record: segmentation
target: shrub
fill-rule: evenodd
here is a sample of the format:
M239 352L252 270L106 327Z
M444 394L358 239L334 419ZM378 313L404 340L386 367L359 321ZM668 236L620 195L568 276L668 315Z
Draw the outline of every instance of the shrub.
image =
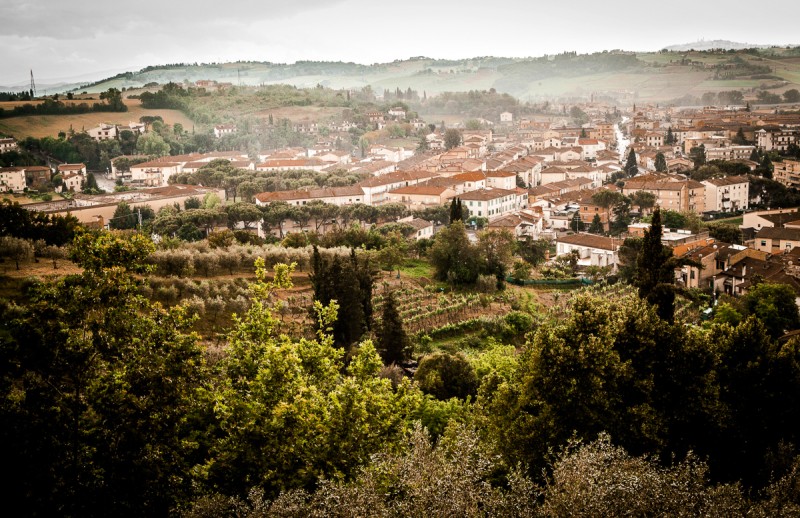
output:
M463 399L469 396L473 396L477 393L478 383L474 369L462 353L452 354L441 352L426 356L422 359L414 376L415 380L423 391L441 400L446 400L454 397Z

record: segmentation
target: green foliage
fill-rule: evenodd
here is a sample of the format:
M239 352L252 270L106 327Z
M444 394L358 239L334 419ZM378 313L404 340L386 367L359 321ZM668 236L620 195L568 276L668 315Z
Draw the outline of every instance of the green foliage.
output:
M444 136L444 142L445 150L449 150L456 147L460 146L462 142L462 136L459 130L454 128L450 128L445 131Z
M2 442L4 465L17 474L7 487L10 505L33 514L99 516L111 514L163 515L191 492L191 463L197 444L186 424L197 407L197 391L203 378L203 355L193 336L185 332L190 322L180 306L168 311L139 297L132 273L146 270L138 250L147 249L147 242L106 234L99 236L84 234L75 239L78 259L86 271L35 287L30 294L30 303L3 315L0 345L2 372L0 415L3 421Z
M589 233L600 234L604 233L604 228L599 214L596 213L588 230Z
M625 165L624 170L629 177L635 176L638 172L638 168L637 157L635 152L632 147L628 154Z
M749 289L743 299L743 307L746 315L752 315L758 318L763 324L772 338L777 338L787 332L800 328L800 312L795 301L796 297L795 291L788 285L780 284L759 283Z
M138 221L137 215L133 212L127 202L123 201L118 204L112 217L109 221L109 225L111 229L118 230L131 229L136 228Z
M71 242L79 225L78 219L71 215L64 216L56 215L48 215L41 212L27 210L17 203L6 199L0 202L0 236L10 236L35 241L41 239L50 244L61 246Z
M368 258L358 258L352 249L349 257L343 258L337 255L323 257L318 248L314 246L311 264L312 271L310 275L315 299L325 305L335 302L339 309L339 317L333 325L332 336L337 347L348 347L358 341L372 327L372 301L373 275ZM323 322L317 321L318 329L323 329Z
M410 359L413 352L413 346L403 326L403 322L398 311L396 299L393 292L389 291L384 297L381 312L381 319L375 330L377 349L385 365L400 364Z
M422 391L435 397L440 400L447 400L453 398L463 399L477 394L478 380L473 367L462 353L452 354L444 352L439 352L423 357L413 378L419 385Z
M394 390L389 380L376 377L382 363L370 341L361 343L345 372L342 350L335 347L333 337L327 331L337 318L337 304L314 303L320 329L315 340L290 341L286 336L278 336L278 321L271 315L277 308L268 306L268 300L275 289L289 287L290 268L283 266L276 270L275 281L267 282L262 262L257 262L257 281L253 288L253 303L245 315L237 321L229 337L230 351L217 367L221 380L207 396L214 409L214 440L209 451L209 459L202 467L201 475L206 483L231 495L241 494L245 488L256 486L267 495L276 496L280 490L311 486L322 478L348 478L388 441L392 442L407 430L409 416L422 399L406 382Z
M725 223L710 223L706 225L709 232L709 236L723 243L737 244L741 244L742 240L742 232L736 225Z
M665 157L663 153L660 152L656 154L655 161L655 168L656 172L667 172L667 165Z

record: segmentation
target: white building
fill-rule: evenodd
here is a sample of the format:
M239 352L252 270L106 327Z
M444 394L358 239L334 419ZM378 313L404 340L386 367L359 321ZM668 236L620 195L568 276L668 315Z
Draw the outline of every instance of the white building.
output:
M0 170L0 192L23 192L26 186L25 173L25 169L21 167L2 167Z
M520 209L524 207L518 206L518 198L515 191L503 189L494 189L488 188L467 192L459 196L463 206L469 209L470 216L485 217L491 220Z
M585 233L578 233L561 236L556 239L557 255L569 254L574 250L578 252L579 259L578 264L584 266L599 266L601 267L610 266L615 268L618 262L618 250L622 240Z
M743 210L748 208L749 195L749 179L744 176L729 176L722 178L717 178L706 180L701 182L705 187L705 211L730 211Z

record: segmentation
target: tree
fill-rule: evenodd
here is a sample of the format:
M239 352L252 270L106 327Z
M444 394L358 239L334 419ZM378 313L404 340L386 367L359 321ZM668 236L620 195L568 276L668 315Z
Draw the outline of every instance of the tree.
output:
M737 132L733 139L732 138L732 143L738 145L745 145L748 143L743 132L743 128L739 127Z
M149 269L141 260L154 250L152 242L141 236L124 237L107 233L78 235L72 255L84 272L40 285L30 293L32 302L16 312L12 326L5 326L6 316L0 317L4 327L0 358L3 365L0 412L3 421L2 438L4 466L18 475L7 483L8 504L34 514L97 516L109 514L164 515L189 496L191 489L191 455L198 450L186 424L197 415L197 395L205 382L203 353L194 334L187 332L190 321L181 305L168 310L141 297L134 273Z
M103 192L99 187L97 183L96 179L93 173L89 172L84 183L82 187L82 192L89 194L99 194Z
M640 213L655 206L657 199L654 193L647 191L635 191L631 196L631 203L634 205L639 207Z
M694 163L695 169L705 164L706 160L705 147L703 143L698 146L692 147L689 151L689 157Z
M637 269L635 283L639 290L639 296L657 307L658 316L669 322L673 321L675 293L673 289L674 279L674 262L671 250L663 245L661 241L662 236L661 213L657 207L653 214L650 228L645 231L637 259Z
M588 230L589 233L597 234L601 234L605 231L599 214L595 214L591 224Z
M573 214L570 224L570 229L575 232L579 232L583 231L584 224L581 218L580 211L576 210Z
M109 221L109 228L117 230L137 228L138 218L137 216L125 201L121 201L118 205L112 217Z
M793 88L784 92L783 95L784 101L788 103L795 103L800 102L800 90Z
M278 308L272 302L274 291L291 287L291 266L278 265L272 282L267 280L263 258L256 259L257 280L251 288L251 305L230 332L228 352L217 365L217 380L209 390L207 399L212 416L208 454L200 475L203 485L231 496L240 496L253 486L269 498L275 498L281 491L316 486L322 478L353 477L388 441L393 442L408 432L412 415L417 412L421 401L420 394L405 382L396 393L389 380L377 377L382 362L369 340L355 347L348 366L344 361L344 350L337 346L328 329L337 327L335 322L347 316L338 312L336 303L314 303L315 319L320 327L315 339L293 340L282 334L273 312Z
M478 234L477 250L480 256L481 265L480 268L482 274L495 276L497 289L502 289L504 285L506 274L512 262L514 253L516 249L516 239L513 233L506 229L501 230L493 230L483 231Z
M334 301L339 307L339 317L333 325L331 333L337 346L346 348L357 342L372 326L372 301L373 275L368 258L359 260L353 249L349 257L344 257L337 255L323 256L314 245L311 264L312 272L310 276L315 300L327 305ZM317 320L317 327L324 330L323 322Z
M15 263L16 270L20 270L20 262L27 260L33 256L33 247L30 242L30 241L13 237L5 236L7 237L0 237L0 257L7 257L13 260Z
M457 221L435 234L434 243L428 254L430 260L434 268L434 275L437 280L448 281L456 285L471 284L475 282L480 271L478 252L468 239L463 222Z
M769 334L773 338L777 338L788 331L800 328L800 314L795 300L796 294L790 286L781 284L760 283L748 289L747 293L743 298L743 307L746 315L753 315L762 321Z
M632 147L627 157L626 164L624 169L628 177L634 177L638 172L638 168L637 157L634 149Z
M667 172L667 165L665 157L663 153L660 152L656 154L655 161L655 166L656 172Z
M169 155L170 147L163 137L156 132L150 132L138 137L136 144L136 149L139 153L150 156L157 157L165 156Z
M414 379L425 393L430 394L440 400L447 400L451 398L464 399L477 394L478 381L473 367L462 353L451 354L446 352L439 352L423 357L415 374Z
M741 244L742 240L742 232L736 225L724 223L709 223L707 226L709 232L709 236L723 243L737 244Z
M674 144L677 140L672 131L671 127L669 127L665 138L664 143L668 145Z
M460 146L462 141L462 136L459 130L454 128L450 128L445 131L444 138L444 142L445 150L449 150L456 147Z
M450 210L449 217L449 225L456 221L465 221L462 204L460 199L456 197L451 200Z
M413 346L403 326L402 318L398 310L396 297L393 291L385 290L381 312L381 320L375 330L377 349L383 361L384 365L401 364L410 359L413 352Z
M519 245L518 250L519 255L528 263L533 266L537 266L546 260L551 244L548 240L544 239L533 240L530 236L527 236L524 242Z

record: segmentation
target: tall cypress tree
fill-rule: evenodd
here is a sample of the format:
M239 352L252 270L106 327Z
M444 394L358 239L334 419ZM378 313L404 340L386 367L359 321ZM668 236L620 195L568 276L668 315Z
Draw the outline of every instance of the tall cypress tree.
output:
M384 299L381 315L381 322L375 331L378 351L385 365L395 364L399 364L410 358L413 351L413 347L405 331L399 311L397 307L397 302L394 292L388 291Z
M657 313L664 320L672 322L674 315L674 302L675 296L673 283L675 266L670 249L662 244L662 227L660 213L658 206L653 213L650 228L645 232L637 259L637 269L635 284L638 288L640 297L657 306Z
M340 347L348 347L360 339L371 326L372 310L372 274L368 261L359 262L353 249L349 257L323 257L315 246L312 256L312 272L310 276L315 298L325 306L332 300L336 300L339 306L338 317L333 326L333 335L335 344Z
M625 167L626 174L630 177L635 176L638 172L637 157L635 151L632 147L628 155Z

